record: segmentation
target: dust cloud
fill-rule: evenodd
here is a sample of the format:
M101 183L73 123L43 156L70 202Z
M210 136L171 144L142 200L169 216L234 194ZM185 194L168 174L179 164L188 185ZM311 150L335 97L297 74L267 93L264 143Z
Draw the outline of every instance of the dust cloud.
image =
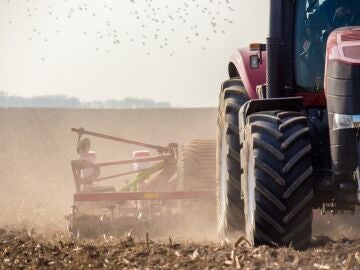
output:
M326 235L331 237L337 239L345 237L351 239L358 239L360 234L360 220L359 207L353 215L348 211L334 215L331 213L327 213L322 217L319 210L313 211L313 235Z
M65 109L0 109L0 128L1 132L0 141L1 148L0 161L0 227L11 228L17 228L30 227L39 230L64 230L66 224L64 216L71 212L72 196L75 190L70 164L70 160L77 158L76 153L77 134L69 132L72 127L83 127L89 130L157 144L166 145L170 142L185 143L193 139L215 139L216 129L216 109L166 109L110 110ZM126 159L132 158L132 151L140 149L133 146L93 138L92 143L92 149L96 151L99 161Z

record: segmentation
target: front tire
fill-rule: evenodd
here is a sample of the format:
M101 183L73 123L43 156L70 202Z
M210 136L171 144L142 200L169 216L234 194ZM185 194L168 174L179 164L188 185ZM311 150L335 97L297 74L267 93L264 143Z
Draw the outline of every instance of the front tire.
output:
M298 112L273 111L269 112L260 112L248 116L242 139L244 147L241 151L241 156L243 161L242 190L244 195L246 236L249 241L256 246L264 244L274 246L291 246L297 249L307 248L310 244L312 232L312 200L313 196L312 169L310 153L311 147L308 133L307 118Z
M241 106L249 100L246 90L241 80L237 78L227 80L223 83L220 95L218 119L217 140L217 161L216 165L217 191L217 216L218 220L217 230L218 238L223 241L231 237L236 233L243 230L244 220L243 207L243 203L241 199L241 189L240 179L241 175L240 156L239 125L238 114Z

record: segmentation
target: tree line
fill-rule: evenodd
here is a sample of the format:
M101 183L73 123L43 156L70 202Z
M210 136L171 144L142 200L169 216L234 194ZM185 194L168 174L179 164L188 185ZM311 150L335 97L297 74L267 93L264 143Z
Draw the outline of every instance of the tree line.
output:
M10 95L8 93L0 91L0 107L27 108L93 108L114 109L119 108L123 109L136 108L165 108L172 107L170 102L161 102L155 101L151 99L145 98L125 98L120 100L114 99L107 100L103 101L82 101L75 97L71 97L64 95L49 95L29 97L25 97Z

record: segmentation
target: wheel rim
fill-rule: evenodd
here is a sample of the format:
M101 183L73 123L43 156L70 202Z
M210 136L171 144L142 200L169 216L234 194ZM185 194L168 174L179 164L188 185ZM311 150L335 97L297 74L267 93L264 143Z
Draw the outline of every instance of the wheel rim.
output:
M220 167L219 200L219 219L221 227L220 228L220 232L222 237L225 237L226 216L224 215L226 215L225 211L227 202L227 187L226 182L227 170L226 161L227 157L226 146L226 130L224 129L222 130L221 141L220 162Z
M255 197L255 186L254 165L254 157L250 157L249 159L247 171L247 183L248 203L247 201L248 207L247 212L246 231L248 239L249 240L253 241L253 233L255 223L254 214L256 208Z

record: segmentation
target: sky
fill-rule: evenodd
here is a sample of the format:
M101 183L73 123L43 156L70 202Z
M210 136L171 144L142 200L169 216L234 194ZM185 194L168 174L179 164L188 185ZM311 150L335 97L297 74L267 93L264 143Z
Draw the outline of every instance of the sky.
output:
M98 0L94 1L76 0L0 0L0 90L12 95L26 96L51 95L59 94L73 96L85 101L116 99L122 99L126 97L149 98L159 101L169 101L173 106L188 107L200 107L217 106L219 89L222 81L227 79L227 64L231 52L237 48L247 46L251 42L264 42L268 31L268 0Z

